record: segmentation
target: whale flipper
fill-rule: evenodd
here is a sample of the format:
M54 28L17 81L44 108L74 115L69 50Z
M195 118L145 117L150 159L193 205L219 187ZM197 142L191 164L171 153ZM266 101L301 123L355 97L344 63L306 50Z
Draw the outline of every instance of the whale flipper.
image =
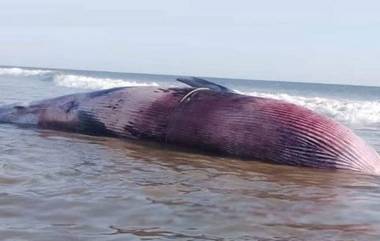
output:
M234 91L227 88L223 86L200 78L194 77L183 77L175 79L178 81L186 84L192 87L199 88L208 88L211 90L217 91L220 92L225 92L234 93Z

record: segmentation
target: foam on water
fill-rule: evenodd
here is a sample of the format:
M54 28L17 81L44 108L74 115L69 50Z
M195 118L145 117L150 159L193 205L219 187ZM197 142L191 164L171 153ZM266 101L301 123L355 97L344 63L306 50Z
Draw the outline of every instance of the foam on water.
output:
M17 76L36 76L40 75L49 74L53 72L53 71L48 70L36 69L31 69L19 68L15 67L13 68L0 68L0 75Z
M104 89L117 87L140 86L158 86L158 84L154 82L149 83L139 82L136 80L125 80L119 79L103 78L99 78L80 75L72 75L60 74L53 77L54 81L57 85L67 87L79 88L86 89Z
M158 86L156 82L145 83L138 80L106 78L96 77L70 73L65 73L61 71L48 70L38 69L33 69L19 68L13 67L15 68L0 68L0 76L20 76L25 77L38 76L36 77L42 76L44 80L48 79L52 79L54 83L59 86L72 88L89 89L104 89L117 87L140 86Z

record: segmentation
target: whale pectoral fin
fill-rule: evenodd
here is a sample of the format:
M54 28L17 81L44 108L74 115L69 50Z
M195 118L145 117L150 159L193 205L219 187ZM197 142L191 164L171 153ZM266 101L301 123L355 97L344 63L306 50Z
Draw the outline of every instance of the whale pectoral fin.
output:
M234 91L227 88L221 85L199 78L195 77L182 77L175 79L178 81L186 84L192 87L199 88L208 88L208 89L220 92L226 92L233 93Z

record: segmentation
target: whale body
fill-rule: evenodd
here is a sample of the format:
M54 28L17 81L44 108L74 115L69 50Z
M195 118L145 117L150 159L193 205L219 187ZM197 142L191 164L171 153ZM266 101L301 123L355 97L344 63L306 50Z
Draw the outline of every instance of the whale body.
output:
M110 136L128 139L152 141L185 147L208 152L250 160L256 160L288 165L320 168L353 170L369 174L380 174L380 158L374 149L347 127L325 116L316 113L304 107L278 100L242 95L234 92L222 86L197 78L184 78L178 80L193 86L189 88L126 87L76 94L35 102L27 106L9 106L0 108L0 122L82 133L86 134Z

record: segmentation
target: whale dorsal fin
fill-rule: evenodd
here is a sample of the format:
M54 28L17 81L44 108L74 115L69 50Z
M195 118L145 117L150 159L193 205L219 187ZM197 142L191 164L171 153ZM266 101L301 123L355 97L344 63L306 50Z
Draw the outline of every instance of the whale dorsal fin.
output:
M192 87L197 88L208 88L208 89L220 92L228 92L232 93L235 92L225 87L206 80L200 78L194 77L182 77L175 79L178 81L186 84Z

